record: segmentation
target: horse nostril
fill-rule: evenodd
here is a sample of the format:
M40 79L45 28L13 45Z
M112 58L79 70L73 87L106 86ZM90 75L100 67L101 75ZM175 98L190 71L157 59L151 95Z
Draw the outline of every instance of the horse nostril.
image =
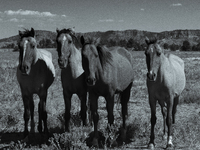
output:
M86 82L90 85L93 85L95 83L96 79L94 78L87 78Z
M29 68L26 64L24 67L24 70L27 72Z

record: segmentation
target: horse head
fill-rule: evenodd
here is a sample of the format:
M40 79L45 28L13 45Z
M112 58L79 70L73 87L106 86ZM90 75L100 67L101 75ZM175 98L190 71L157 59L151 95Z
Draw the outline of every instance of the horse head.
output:
M149 39L146 37L145 41L148 46L145 52L146 58L147 70L148 68L147 78L152 81L155 81L157 77L157 73L161 62L162 61L161 58L161 54L163 54L163 51L159 45L158 46L157 39L155 38Z
M99 55L97 48L98 45L100 41L100 39L97 39L90 42L89 43L85 42L85 40L83 36L81 36L81 44L83 45L82 50L82 65L86 75L86 83L90 86L94 86L96 82L96 75L98 70L96 69L98 69Z
M56 39L57 45L58 59L58 63L61 69L65 69L67 67L69 60L69 58L71 54L71 49L73 48L74 44L74 39L76 39L75 34L74 28L68 28L70 29L66 29L58 30L57 28L57 35Z
M19 31L20 40L19 41L18 46L20 50L19 59L19 68L22 73L22 74L27 75L30 73L32 64L36 63L37 59L37 43L35 39L35 32L33 28L32 27L30 31L26 29L25 31Z

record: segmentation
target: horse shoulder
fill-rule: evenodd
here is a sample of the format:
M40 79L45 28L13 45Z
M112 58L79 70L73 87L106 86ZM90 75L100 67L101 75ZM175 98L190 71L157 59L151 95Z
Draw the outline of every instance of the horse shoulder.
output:
M46 55L52 62L52 54L48 51L44 49L39 49L40 52L44 55Z
M55 70L52 60L52 54L49 52L43 49L38 50L40 51L40 55L39 55L38 59L42 59L46 64L46 65L51 72L52 72L54 78L55 76Z

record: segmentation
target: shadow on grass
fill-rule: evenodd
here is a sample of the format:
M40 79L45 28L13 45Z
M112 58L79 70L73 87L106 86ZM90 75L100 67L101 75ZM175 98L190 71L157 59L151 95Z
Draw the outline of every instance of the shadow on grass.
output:
M119 148L125 146L126 148L126 145L131 143L134 136L138 129L136 126L128 125L126 131L126 137L124 142L122 134L123 136L124 134L124 130L121 128L118 129L118 131L114 131L114 133L108 132L110 133L106 133L109 131L104 131L102 132L98 131L98 140L99 148L103 148L107 147L114 148ZM88 138L84 141L86 141L87 146L91 147L89 148L93 147L93 142L94 132L93 130L90 134L89 132ZM135 149L145 149L148 147L144 146L136 146ZM110 135L115 135L111 137Z

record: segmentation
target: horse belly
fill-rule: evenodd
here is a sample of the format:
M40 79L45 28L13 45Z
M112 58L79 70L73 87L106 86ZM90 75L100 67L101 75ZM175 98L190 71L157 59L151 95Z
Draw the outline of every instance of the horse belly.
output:
M132 66L128 60L124 59L120 60L118 60L118 65L116 74L117 76L116 81L118 86L117 86L119 90L123 90L122 91L127 88L130 83L133 82L133 76L134 74Z
M62 71L61 78L63 89L69 91L73 93L80 93L81 91L85 91L87 87L86 84L85 80L84 75L83 73L76 78L73 77L72 74L71 74L68 72Z

